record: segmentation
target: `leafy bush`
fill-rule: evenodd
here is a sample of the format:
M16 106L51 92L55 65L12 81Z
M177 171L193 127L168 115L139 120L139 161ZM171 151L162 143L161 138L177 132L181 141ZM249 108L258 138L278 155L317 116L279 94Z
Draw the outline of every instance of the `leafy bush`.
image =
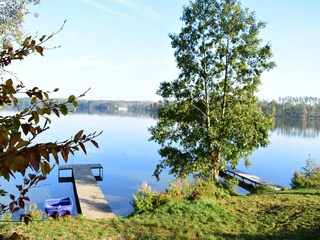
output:
M320 165L313 159L309 156L306 161L306 165L302 168L304 172L294 172L294 176L291 180L291 184L292 188L296 189L299 188L307 188L320 187Z
M192 195L192 185L188 179L184 178L176 178L175 180L169 183L170 188L166 189L166 196L169 198L171 198L179 200L186 199L190 199Z
M230 197L231 194L236 194L235 185L235 181L226 181L222 183L217 184L214 182L197 178L192 185L187 178L178 178L170 183L170 187L163 193L158 193L152 190L150 186L145 182L143 182L137 194L133 196L132 206L134 207L134 213L140 213L148 211L153 211L158 207L165 204L172 200L177 200L190 201L203 199L214 198L221 199Z
M30 216L30 220L33 221L39 221L43 220L43 215L44 215L42 211L37 208L37 204L36 203L34 204L30 204L27 208L26 210L25 208L25 215L29 215Z
M211 181L205 180L198 178L198 180L197 178L193 187L193 199L199 199L212 198L216 198L220 199L229 197L230 196L228 192L222 187L221 187L220 183L216 184L216 183Z
M229 194L230 195L235 196L239 195L238 194L237 188L236 188L239 183L239 180L236 178L229 178L231 179L227 179L223 181L220 181L218 184L218 186L222 188L228 192Z
M251 191L250 194L262 194L268 192L273 192L277 191L273 188L269 186L261 185L257 185L259 186L255 186Z
M133 195L133 202L131 203L134 208L134 212L136 213L140 213L153 210L156 206L163 204L164 203L162 202L166 200L162 197L162 195L152 190L150 186L148 186L147 182L143 182L140 189L138 191L137 195Z
M3 214L2 214L0 218L0 221L7 222L12 222L13 220L12 214L11 214L7 212Z
M210 198L214 197L217 198L225 198L230 196L229 192L220 184L216 185L216 183L209 180L205 180L201 178L196 178L193 184L187 179L176 178L176 180L170 183L170 188L166 189L166 197L171 199L182 200L194 200Z

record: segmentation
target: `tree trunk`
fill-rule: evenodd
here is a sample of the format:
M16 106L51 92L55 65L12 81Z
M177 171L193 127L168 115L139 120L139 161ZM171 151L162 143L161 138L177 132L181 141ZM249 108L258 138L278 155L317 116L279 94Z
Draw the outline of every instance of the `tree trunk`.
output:
M229 39L227 39L226 53L225 68L225 72L223 89L223 93L221 105L221 115L222 123L224 126L224 121L227 105L227 83L228 77L229 57L229 53L228 55L229 47ZM219 150L214 154L213 153L212 162L212 179L216 182L220 181L219 180L220 163L221 157L221 153L222 151L220 147L219 146Z
M221 151L217 152L219 153L213 154L212 155L212 171L211 175L212 173L211 179L215 182L219 182L219 177L220 165Z

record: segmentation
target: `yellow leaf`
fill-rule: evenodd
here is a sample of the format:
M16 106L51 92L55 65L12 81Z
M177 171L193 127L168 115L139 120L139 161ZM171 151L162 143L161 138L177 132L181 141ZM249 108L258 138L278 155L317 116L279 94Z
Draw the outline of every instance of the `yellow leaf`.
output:
M38 45L36 47L35 45L35 50L41 55L43 56L43 47L42 47Z
M38 40L41 42L45 39L46 35L44 35Z
M20 140L18 144L16 146L17 149L19 149L26 146L29 142L29 141L24 140Z

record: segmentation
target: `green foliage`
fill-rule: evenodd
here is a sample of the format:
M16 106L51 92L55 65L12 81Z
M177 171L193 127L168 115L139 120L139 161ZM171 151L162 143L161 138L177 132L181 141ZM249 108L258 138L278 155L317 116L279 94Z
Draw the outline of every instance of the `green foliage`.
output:
M231 178L229 179L225 179L225 180L218 183L218 186L226 191L232 196L237 196L238 194L237 187L239 184L239 180L236 178Z
M180 199L189 199L193 198L193 195L192 186L189 180L185 178L176 178L175 180L170 182L169 184L169 188L167 189L166 190L166 197L175 199L179 200Z
M279 239L320 239L320 214L319 197L320 189L300 189L271 192L265 194L242 196L236 196L224 199L215 198L195 201L170 199L166 203L151 211L147 211L127 217L119 217L113 220L102 219L96 220L91 220L81 217L60 218L56 220L48 218L43 221L35 222L27 226L19 223L0 223L0 231L6 237L10 237L14 231L23 238L36 240L63 239L160 239Z
M161 196L156 192L152 190L150 186L145 182L143 182L140 189L139 189L137 194L133 196L133 200L132 205L134 208L134 212L137 213L141 213L146 211L150 211L152 210L161 203Z
M0 221L7 222L12 222L13 220L12 214L8 213L4 213L2 216L1 214Z
M259 185L254 187L253 188L250 193L251 194L261 194L273 192L277 191L273 188L268 186L263 185Z
M43 220L44 216L44 214L41 210L37 208L37 204L30 204L25 210L25 215L29 215L29 220L32 222L36 221L40 221Z
M185 178L178 178L169 183L169 188L166 189L164 193L158 193L152 190L150 186L147 185L147 183L143 182L141 188L139 189L137 194L133 196L133 200L132 204L134 208L134 213L141 213L150 211L154 211L160 207L166 204L172 200L190 201L190 202L198 200L211 199L213 198L218 199L225 199L230 197L229 189L222 188L217 186L214 182L200 179L196 179L192 185L189 180ZM226 184L222 186L227 186Z
M224 199L230 197L229 192L225 188L221 187L223 185L215 183L211 180L204 180L200 178L197 178L193 186L193 190L192 193L193 199L211 199L209 198Z
M320 166L309 154L309 156L306 161L306 165L302 168L304 170L301 172L294 172L294 176L291 180L291 184L292 188L309 188L320 187Z
M283 97L276 100L268 101L266 100L260 101L258 105L265 114L270 114L277 118L290 119L297 119L301 120L312 119L320 119L320 98L307 96L303 97L299 97L287 96L288 97Z
M313 159L312 159L310 155L309 156L306 161L306 165L301 169L303 169L303 173L304 177L305 177L311 180L315 180L320 181L320 165Z
M184 8L182 19L184 24L179 34L170 34L180 75L175 81L161 83L158 93L163 99L163 107L160 111L157 125L150 128L151 138L162 146L158 152L162 158L154 173L158 179L162 169L168 167L171 173L180 177L194 173L199 173L202 177L211 178L218 182L219 170L229 163L235 167L240 159L244 159L249 164L248 156L258 147L268 145L268 131L272 123L271 118L266 117L257 107L258 100L255 94L260 84L260 77L263 72L272 68L276 65L268 59L272 57L270 45L261 46L262 41L259 37L260 30L266 25L262 22L256 21L255 14L241 8L239 1L235 0L195 0Z
M181 178L177 178L172 182L170 183L170 187L166 190L165 195L161 196L169 199L182 200L188 200L190 201L204 199L213 199L211 198L221 199L230 197L230 192L228 188L222 183L217 184L213 181L199 178L196 178L192 184L188 179Z

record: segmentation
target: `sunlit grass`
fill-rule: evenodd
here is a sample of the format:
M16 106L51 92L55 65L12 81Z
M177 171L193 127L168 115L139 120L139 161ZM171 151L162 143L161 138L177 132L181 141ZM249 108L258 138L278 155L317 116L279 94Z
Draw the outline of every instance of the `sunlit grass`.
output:
M218 198L214 197L194 200L176 199L172 198L152 210L133 215L129 217L120 217L114 220L89 220L82 216L74 218L70 217L56 220L48 218L39 222L33 222L27 226L21 223L1 223L0 229L7 237L16 232L21 236L31 239L320 239L320 189L300 189L298 190L287 190L276 192L268 192L244 196L234 196L226 198Z

